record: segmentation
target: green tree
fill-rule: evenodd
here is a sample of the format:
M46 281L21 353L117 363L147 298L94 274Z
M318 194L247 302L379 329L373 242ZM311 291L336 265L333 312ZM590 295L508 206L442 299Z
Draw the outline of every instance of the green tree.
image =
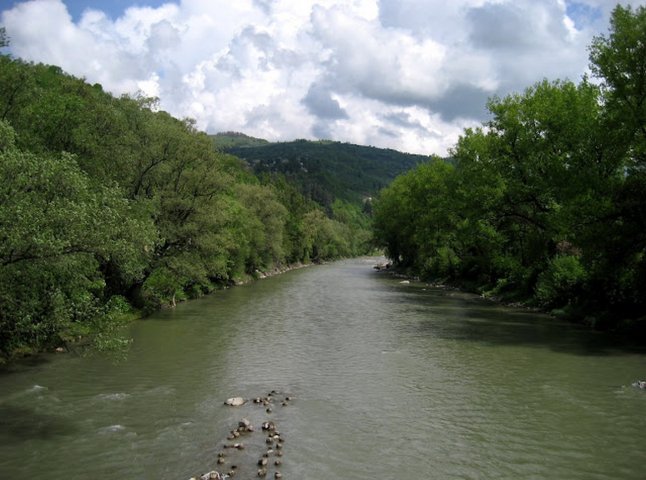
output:
M646 289L646 191L646 7L640 6L635 9L618 5L612 12L609 35L596 37L590 49L591 70L602 82L604 105L604 129L606 142L618 158L621 180L613 189L612 211L606 215L605 222L590 239L590 244L596 254L594 274L592 279L595 289L605 294L596 297L606 305L610 304L622 317L642 319L641 323L646 329L646 319L642 316L646 308L646 299L643 294Z
M497 276L505 276L528 294L533 290L538 275L556 252L556 247L561 241L576 242L575 237L583 219L587 223L596 221L607 192L608 175L614 170L607 166L608 158L600 140L600 113L598 89L585 81L578 85L561 81L552 82L542 81L521 95L512 95L501 100L495 99L488 105L495 118L489 123L491 147L491 164L503 186L493 219L495 228L504 238L504 252L503 265L511 265L511 270L497 272ZM587 205L585 212L578 209L583 205Z
M630 158L629 167L638 166L644 167L646 158L646 7L640 6L633 10L631 6L624 7L618 4L612 12L609 35L595 37L590 48L591 71L602 80L609 122L615 134L621 134L620 138L626 149Z
M425 275L434 276L445 275L452 267L455 260L450 239L452 232L449 204L449 178L454 168L440 159L434 159L399 177L388 187L382 191L374 207L374 223L377 238L397 265Z
M236 189L242 203L249 212L249 216L253 218L254 226L250 241L253 254L247 261L247 270L252 272L257 269L268 268L282 264L286 258L283 250L285 227L287 212L286 208L278 201L273 191L269 188L259 185L242 184Z
M0 355L7 358L20 349L36 349L60 344L81 335L93 335L109 329L110 325L102 321L108 304L104 289L105 285L98 266L104 259L111 259L120 264L132 280L140 277L154 238L154 230L149 222L133 213L131 206L114 186L95 184L78 166L74 157L69 154L54 155L39 155L21 151L14 144L15 134L7 122L0 122L0 290Z
M348 233L347 240L349 244L350 254L354 256L367 253L370 249L370 243L372 238L371 225L371 220L358 204L337 199L331 204L332 216L333 219L347 226Z
M26 105L36 97L34 90L35 86L35 78L34 71L27 65L20 61L14 60L8 56L0 55L0 120L6 120L10 121L15 125L17 116Z
M613 327L624 321L646 330L646 232L646 8L615 7L609 36L596 37L591 47L591 70L602 79L598 87L584 79L578 84L568 81L541 81L520 94L491 99L488 106L493 118L481 128L466 130L451 153L455 170L445 175L429 176L429 166L423 166L399 177L381 193L375 208L375 235L396 263L415 272L431 276L443 271L457 280L479 290L511 298L530 299L547 308L566 308L569 313L597 326Z
M327 217L323 211L317 209L306 213L303 219L303 227L308 254L307 256L314 261L322 261L335 259L351 255L350 244L348 240L350 232L348 226Z

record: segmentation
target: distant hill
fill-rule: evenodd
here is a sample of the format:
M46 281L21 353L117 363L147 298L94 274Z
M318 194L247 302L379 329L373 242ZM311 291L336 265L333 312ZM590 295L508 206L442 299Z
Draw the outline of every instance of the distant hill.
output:
M327 207L337 198L354 203L362 202L366 197L375 196L378 191L387 185L398 175L429 159L428 156L402 153L394 150L329 141L317 141L297 140L289 142L251 144L250 139L259 143L259 139L243 136L235 146L223 148L226 152L243 159L259 174L281 173L291 182L297 185L304 195Z
M222 132L209 136L212 138L217 149L221 150L225 150L236 147L257 146L264 145L270 143L266 140L252 137L242 133L229 131L230 132Z

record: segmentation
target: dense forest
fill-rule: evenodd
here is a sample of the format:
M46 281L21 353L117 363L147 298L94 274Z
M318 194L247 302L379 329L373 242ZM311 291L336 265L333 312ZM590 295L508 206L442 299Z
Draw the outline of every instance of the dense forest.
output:
M276 173L270 178L257 178L241 159L215 150L212 138L196 130L192 120L179 120L160 110L155 99L124 96L116 99L101 88L64 73L56 66L29 63L4 55L0 57L0 363L20 354L68 345L82 338L105 348L123 343L114 332L129 318L257 276L263 272L293 264L320 261L367 252L370 233L360 206L336 198L325 208L300 193L297 187Z
M425 277L454 282L488 295L512 301L522 300L603 329L626 329L645 333L646 318L646 8L615 7L608 36L597 36L590 47L590 66L596 81L541 81L520 94L491 99L488 105L492 119L479 128L466 130L451 153L455 161L450 164L437 159L399 177L382 192L374 208L376 237L398 267Z
M290 142L262 143L257 139L236 135L216 135L215 140L216 144L225 151L247 161L258 175L272 175L277 173L284 176L306 196L329 209L333 202L338 199L355 204L361 204L392 182L396 176L428 160L428 156L403 153L394 150L330 141L316 141L298 140Z

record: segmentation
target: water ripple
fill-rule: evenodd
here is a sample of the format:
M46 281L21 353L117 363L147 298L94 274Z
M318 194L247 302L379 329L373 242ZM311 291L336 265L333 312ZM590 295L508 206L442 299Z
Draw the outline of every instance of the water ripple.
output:
M133 325L134 346L128 360L116 365L101 357L80 359L59 357L39 369L0 377L5 433L0 428L0 477L13 478L47 470L49 478L182 478L211 469L219 442L243 413L256 422L261 417L224 407L223 399L238 395L249 398L277 389L295 396L293 404L272 414L287 437L284 478L368 480L375 478L412 479L641 479L646 430L646 393L629 385L642 374L646 355L604 343L591 333L556 323L548 318L505 309L460 292L448 292L413 282L406 285L372 270L372 260L363 259L300 270L181 305Z

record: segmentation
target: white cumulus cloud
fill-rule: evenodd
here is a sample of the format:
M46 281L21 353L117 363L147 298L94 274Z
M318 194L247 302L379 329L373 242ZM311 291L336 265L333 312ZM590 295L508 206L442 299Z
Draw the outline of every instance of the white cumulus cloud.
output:
M327 138L428 154L445 154L463 129L484 120L487 97L518 91L544 78L568 78L576 81L588 69L587 47L593 35L606 32L612 4L605 0L277 0L180 0L155 8L132 6L114 20L99 10L87 9L75 23L62 0L31 0L18 3L1 13L1 21L11 40L10 53L25 60L55 64L70 73L101 84L115 94L142 92L160 98L160 107L176 116L196 118L198 127L211 132L235 130L272 140L289 140L295 138Z

